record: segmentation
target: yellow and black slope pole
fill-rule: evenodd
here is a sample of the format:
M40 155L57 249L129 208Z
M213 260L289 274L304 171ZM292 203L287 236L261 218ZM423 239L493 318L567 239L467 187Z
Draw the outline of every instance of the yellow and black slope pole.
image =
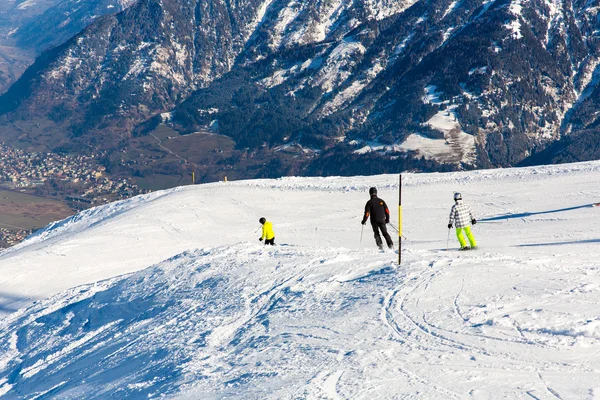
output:
M400 173L399 178L399 195L398 216L399 219L398 226L399 245L398 250L398 263L400 266L401 262L401 258L402 240L402 204L401 200L402 194L402 176Z

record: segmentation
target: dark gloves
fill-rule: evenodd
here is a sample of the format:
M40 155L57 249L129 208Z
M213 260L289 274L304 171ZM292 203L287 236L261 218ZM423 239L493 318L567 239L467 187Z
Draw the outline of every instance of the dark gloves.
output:
M362 225L365 225L366 223L366 219L363 219L361 222Z
M389 224L390 220L389 222L389 219L386 219L385 223L388 224Z
M450 222L448 225L448 229L451 229L452 228L452 224Z
M475 225L477 221L475 220L477 219L472 219L471 221L472 225Z
M260 239L259 237L259 241L262 241L263 240L262 236Z

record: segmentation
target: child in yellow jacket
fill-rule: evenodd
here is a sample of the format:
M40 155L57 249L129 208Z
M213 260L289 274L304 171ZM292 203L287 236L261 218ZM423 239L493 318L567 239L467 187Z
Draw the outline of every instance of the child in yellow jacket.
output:
M259 221L262 225L262 236L258 239L261 241L265 240L265 245L274 245L275 234L272 225L272 223L268 221L263 217L262 216L259 220Z

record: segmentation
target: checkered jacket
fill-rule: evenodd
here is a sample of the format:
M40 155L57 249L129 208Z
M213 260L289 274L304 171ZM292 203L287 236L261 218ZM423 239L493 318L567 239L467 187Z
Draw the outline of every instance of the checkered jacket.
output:
M473 213L469 205L463 203L462 200L458 200L453 206L450 213L449 220L449 224L453 224L457 228L463 228L471 225L471 220L475 219Z

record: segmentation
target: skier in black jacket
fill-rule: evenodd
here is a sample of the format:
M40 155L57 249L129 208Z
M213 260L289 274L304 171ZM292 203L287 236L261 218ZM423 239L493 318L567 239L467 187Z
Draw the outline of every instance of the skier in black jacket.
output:
M381 231L389 248L393 250L393 242L387 231L386 225L390 220L389 210L384 200L377 197L377 189L373 187L368 190L371 197L371 199L366 203L364 215L361 225L365 225L368 218L370 217L370 221L373 229L377 246L381 249L383 248L382 241L379 231Z

